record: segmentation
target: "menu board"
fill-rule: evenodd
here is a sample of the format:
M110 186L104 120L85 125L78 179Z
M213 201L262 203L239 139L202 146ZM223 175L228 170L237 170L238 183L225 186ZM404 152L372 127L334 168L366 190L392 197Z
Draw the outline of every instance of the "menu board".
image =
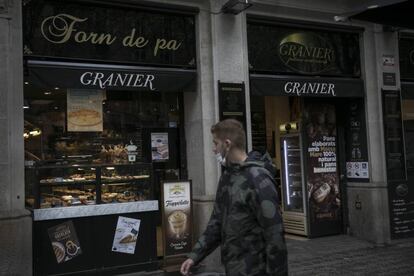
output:
M254 150L261 152L265 152L267 150L266 135L266 118L264 102L264 97L260 96L251 96L250 100L251 110L251 124L252 146Z
M246 130L246 113L245 92L244 83L227 83L219 82L219 100L220 120L229 119L235 119L240 121L243 125Z
M191 181L177 181L175 182L164 182L162 190L163 196L163 213L164 251L164 256L171 256L178 255L190 252L192 248L192 216L191 193Z
M51 243L56 259L57 263L63 263L70 260L75 257L81 254L82 252L78 238L72 221L68 221L48 229L48 233Z
M103 115L102 104L104 97L104 91L100 90L95 90L80 89L76 90L67 90L67 130L73 132L99 132L103 131Z
M112 247L112 251L117 252L130 254L134 254L136 246L140 225L141 220L125 217L119 216L115 233Z
M386 156L387 166L387 175L388 181L406 180L405 162L404 145L402 128L401 107L400 91L396 90L383 90L383 114Z
M366 131L365 114L363 99L351 99L347 107L346 113L350 117L347 121L346 130L346 164L347 180L350 182L365 182L369 181L369 171L367 139Z
M341 205L337 159L336 109L334 105L317 103L311 104L307 103L304 114L305 138L307 142L306 153L307 181L308 201L311 230L311 235L316 236L340 229L341 221ZM336 227L326 224L327 221L333 223Z
M407 181L399 181L395 182L389 182L388 185L389 202L390 212L391 236L393 239L414 237L414 190Z

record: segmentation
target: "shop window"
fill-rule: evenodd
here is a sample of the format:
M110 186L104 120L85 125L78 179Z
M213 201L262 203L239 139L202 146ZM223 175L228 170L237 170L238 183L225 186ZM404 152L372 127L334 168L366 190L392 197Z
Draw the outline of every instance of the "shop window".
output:
M84 90L53 87L45 90L26 82L24 92L24 130L26 173L26 196L28 207L62 207L62 197L67 195L67 199L77 198L76 193L87 196L87 200L81 202L85 204L89 203L124 202L129 199L142 200L159 199L159 183L164 179L177 179L184 174L185 166L180 165L185 157L181 156L186 151L181 149L182 144L179 140L182 136L182 112L181 108L182 94L174 93L109 90ZM124 186L124 189L99 185L102 194L98 196L92 183L99 178L102 183L106 180L138 177L151 176L148 192L134 192L130 186ZM50 187L43 189L42 184L59 183L67 188L61 190ZM68 182L91 181L90 185L69 186ZM148 167L134 167L135 164L146 164ZM68 200L67 205L80 202ZM133 166L129 169L123 168L122 165ZM39 201L35 206L35 201ZM65 190L66 194L61 193Z

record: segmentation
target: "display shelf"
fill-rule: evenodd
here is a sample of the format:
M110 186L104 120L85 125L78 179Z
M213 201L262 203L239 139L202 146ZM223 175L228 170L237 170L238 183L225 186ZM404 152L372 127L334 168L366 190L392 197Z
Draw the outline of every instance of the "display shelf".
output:
M74 206L111 203L119 203L148 200L153 199L153 190L152 167L151 163L131 163L127 164L93 164L89 166L85 164L79 165L40 165L27 167L26 170L32 170L36 178L33 184L33 191L34 205L34 209L41 208L50 208Z

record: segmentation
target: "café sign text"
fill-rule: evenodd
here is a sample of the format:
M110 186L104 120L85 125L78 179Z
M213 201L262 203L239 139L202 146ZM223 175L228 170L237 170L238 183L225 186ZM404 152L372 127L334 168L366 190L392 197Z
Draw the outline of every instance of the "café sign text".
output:
M131 29L128 35L121 37L111 33L104 33L86 32L81 29L82 23L88 20L88 18L81 18L68 14L60 14L48 17L42 21L41 28L42 37L54 44L63 44L70 41L78 43L88 43L94 45L111 45L115 43L120 43L123 47L134 48L152 47L152 52L155 57L162 51L175 51L179 49L182 43L183 42L174 39L156 38L152 41L148 38L147 38L137 33L136 27Z

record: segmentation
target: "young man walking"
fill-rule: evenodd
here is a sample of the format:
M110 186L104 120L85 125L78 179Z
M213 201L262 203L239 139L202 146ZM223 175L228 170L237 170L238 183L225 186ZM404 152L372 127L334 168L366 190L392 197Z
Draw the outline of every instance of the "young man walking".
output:
M181 266L181 274L189 275L190 268L199 262L221 244L221 256L227 276L247 275L252 276L288 275L287 252L283 232L283 225L281 215L279 211L279 203L274 180L274 168L269 160L264 160L259 153L246 154L246 137L242 124L236 120L227 119L212 126L211 131L213 137L214 149L217 159L224 167L224 171L219 181L214 208L206 230L199 239L189 257Z

